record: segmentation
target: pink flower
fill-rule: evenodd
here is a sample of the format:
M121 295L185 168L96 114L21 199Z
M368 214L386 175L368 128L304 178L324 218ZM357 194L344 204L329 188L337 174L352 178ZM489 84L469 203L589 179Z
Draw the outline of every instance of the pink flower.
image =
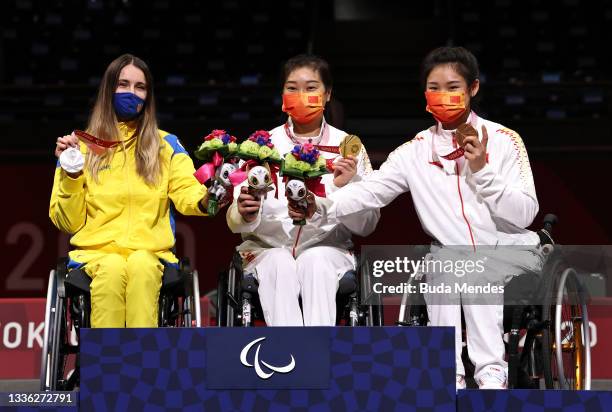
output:
M275 147L272 145L271 140L271 136L269 132L264 130L257 130L249 136L248 140L256 142L258 145L263 146L267 146L271 148Z
M210 134L204 137L204 140L207 141L211 140L215 138L223 138L221 137L225 135L228 133L224 130L220 129L215 129L211 131Z

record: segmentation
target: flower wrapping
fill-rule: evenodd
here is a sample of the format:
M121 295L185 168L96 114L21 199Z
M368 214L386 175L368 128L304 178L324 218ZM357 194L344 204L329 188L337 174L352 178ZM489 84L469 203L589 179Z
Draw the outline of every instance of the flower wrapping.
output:
M260 163L266 162L275 163L281 163L281 158L277 150L272 143L270 133L264 130L258 130L253 133L244 141L238 146L237 155L244 160L254 160Z

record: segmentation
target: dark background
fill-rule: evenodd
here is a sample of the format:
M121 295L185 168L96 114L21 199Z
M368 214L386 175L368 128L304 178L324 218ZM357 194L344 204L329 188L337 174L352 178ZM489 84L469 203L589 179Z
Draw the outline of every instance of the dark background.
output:
M178 135L190 152L212 128L223 128L242 139L256 129L270 129L281 124L280 69L284 59L303 52L315 52L330 61L335 81L332 124L362 137L376 168L390 151L432 124L419 83L419 64L427 52L441 45L462 45L475 53L481 63L481 98L477 113L519 132L529 152L541 210L532 228L539 228L543 213L554 212L561 218L554 235L563 244L609 244L612 227L608 206L612 160L610 41L612 1L448 1L239 1L97 0L51 1L19 0L0 2L0 164L3 191L0 236L3 269L0 279L0 296L44 296L47 275L57 257L67 252L67 237L59 234L48 219L48 204L55 165L53 150L56 137L85 126L101 76L109 62L126 51L145 59L153 73L161 128ZM215 287L217 273L227 265L239 237L229 233L222 214L213 219L184 218L178 222L178 253L189 256L199 270L203 293ZM430 241L421 230L408 193L383 210L378 230L366 239L357 239L358 244L416 244Z

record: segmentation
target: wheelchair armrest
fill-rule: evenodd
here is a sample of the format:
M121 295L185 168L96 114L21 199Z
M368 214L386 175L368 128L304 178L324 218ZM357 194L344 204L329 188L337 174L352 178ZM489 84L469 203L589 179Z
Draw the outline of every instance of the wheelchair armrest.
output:
M554 245L555 243L550 233L550 232L545 229L541 229L537 231L538 236L539 236L541 246L542 245Z
M258 292L258 282L257 280L252 274L248 273L243 276L241 282L241 288L242 292L245 292L254 294Z
M192 270L190 261L188 257L181 257L183 258L179 258L178 266L180 270L180 271L187 272L191 272Z
M162 284L161 289L165 291L166 290L174 289L181 285L183 281L184 277L183 273L180 269L173 265L165 265L162 278Z
M83 269L74 269L67 273L64 283L66 290L69 295L75 295L85 293L90 293L90 289L91 279Z
M237 274L240 274L242 278L243 269L242 264L242 257L241 257L239 252L235 250L232 256L232 260L231 264L234 268L236 270Z
M358 290L358 284L356 272L355 270L348 270L342 277L339 281L339 285L338 287L337 294L343 296L347 296L352 294Z
M542 277L541 274L534 272L525 272L513 277L504 287L504 306L525 306L536 301L536 295L540 289Z

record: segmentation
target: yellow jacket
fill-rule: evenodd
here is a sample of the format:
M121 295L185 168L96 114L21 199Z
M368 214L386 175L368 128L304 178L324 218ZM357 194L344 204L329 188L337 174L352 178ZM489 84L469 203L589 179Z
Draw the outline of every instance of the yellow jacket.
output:
M76 179L70 178L58 165L55 172L54 183L50 202L49 215L56 227L65 232L72 234L71 244L76 250L70 251L70 258L76 263L85 263L98 253L127 253L134 250L148 250L169 262L177 262L171 250L175 243L175 209L185 215L206 215L198 206L207 189L195 179L193 162L176 137L160 130L161 148L161 182L153 187L146 184L136 171L135 158L136 138L126 142L125 151L118 146L109 165L99 171L97 184L86 171ZM124 123L119 123L123 141L130 138L135 129ZM85 154L88 148L81 142L80 149Z

